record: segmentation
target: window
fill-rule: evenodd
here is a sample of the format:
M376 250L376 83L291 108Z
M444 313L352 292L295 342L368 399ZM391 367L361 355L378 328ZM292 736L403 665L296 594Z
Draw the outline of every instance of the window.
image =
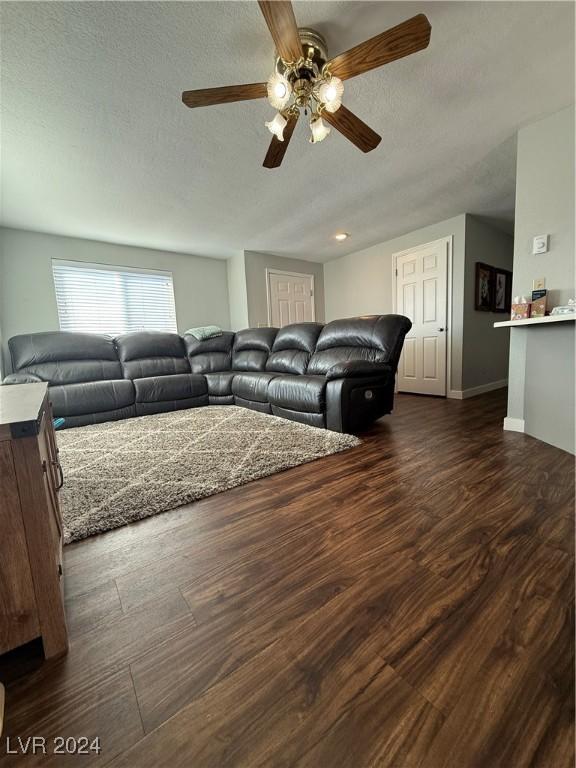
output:
M64 331L75 331L101 333L116 336L127 332L147 330L177 332L172 273L133 269L125 267L114 269L107 265L91 264L58 260L53 260L52 265L60 327Z

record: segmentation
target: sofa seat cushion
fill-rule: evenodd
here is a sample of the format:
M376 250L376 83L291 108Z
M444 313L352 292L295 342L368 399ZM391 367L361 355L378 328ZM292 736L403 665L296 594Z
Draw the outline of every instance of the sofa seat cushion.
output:
M206 379L208 390L208 394L213 397L228 397L232 396L232 383L235 373L230 371L219 371L221 372L205 373L204 378Z
M287 375L274 378L269 387L268 396L271 404L285 409L302 412L321 413L325 412L325 396L327 380L324 376L294 375Z
M268 394L269 384L279 374L262 372L256 372L252 373L236 373L233 380L232 389L234 396L250 401L265 403L269 403Z
M155 403L167 401L184 400L202 396L207 394L207 384L204 376L191 374L174 374L149 377L134 380L137 403Z
M111 381L99 381L49 386L49 397L53 405L54 415L58 417L64 417L112 411L134 405L135 399L134 385L132 381L120 379Z

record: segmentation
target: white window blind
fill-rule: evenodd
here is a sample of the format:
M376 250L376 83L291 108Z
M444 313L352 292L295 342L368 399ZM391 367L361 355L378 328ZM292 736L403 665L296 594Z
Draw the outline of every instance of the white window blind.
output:
M52 260L52 266L60 326L60 330L100 333L116 336L127 332L147 330L177 332L172 273L133 269L124 267L113 269L106 265L91 264L58 260Z

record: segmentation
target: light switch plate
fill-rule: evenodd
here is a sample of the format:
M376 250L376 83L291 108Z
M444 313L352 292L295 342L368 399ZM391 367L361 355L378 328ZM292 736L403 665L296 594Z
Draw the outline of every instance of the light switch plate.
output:
M548 252L549 246L549 235L543 235L537 236L533 238L533 255L541 254Z
M541 290L545 289L546 285L546 280L543 276L539 278L535 278L533 281L532 289L535 290Z

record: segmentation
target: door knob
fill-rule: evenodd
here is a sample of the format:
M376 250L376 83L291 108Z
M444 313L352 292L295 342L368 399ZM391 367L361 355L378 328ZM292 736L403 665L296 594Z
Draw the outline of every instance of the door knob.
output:
M444 332L445 330L445 328L441 327L442 328L438 328L438 332Z

